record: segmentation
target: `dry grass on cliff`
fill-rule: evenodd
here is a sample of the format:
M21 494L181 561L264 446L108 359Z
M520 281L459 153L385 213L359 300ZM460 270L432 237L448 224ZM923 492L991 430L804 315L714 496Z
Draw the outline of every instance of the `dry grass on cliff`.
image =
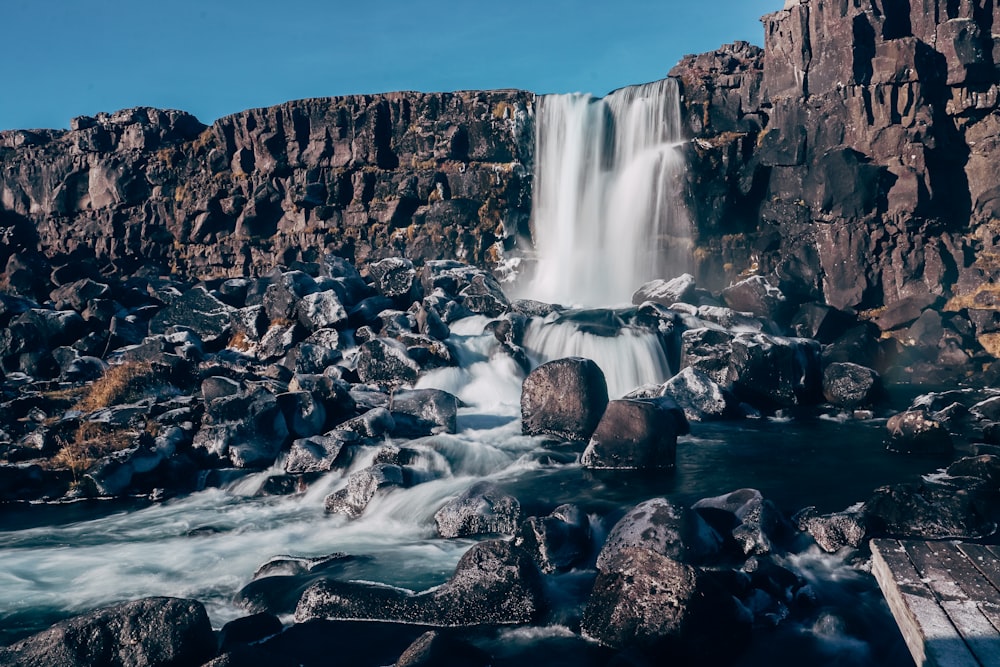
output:
M147 362L127 362L109 368L102 377L96 380L86 388L75 408L83 412L88 413L114 405L133 402L141 398L151 389L160 384L152 365Z
M123 450L132 446L138 435L135 430L99 422L83 422L77 429L71 440L64 440L55 456L51 460L53 467L69 469L75 482L100 459L114 452Z

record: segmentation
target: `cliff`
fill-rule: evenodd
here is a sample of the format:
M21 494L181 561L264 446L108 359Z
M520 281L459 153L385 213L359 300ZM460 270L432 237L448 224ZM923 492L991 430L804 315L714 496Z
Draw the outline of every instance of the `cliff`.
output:
M69 131L9 131L0 133L0 223L6 240L0 258L14 282L37 247L53 265L93 257L99 265L125 273L148 263L183 277L200 278L258 274L280 264L315 261L325 253L343 254L362 264L396 254L419 260L444 256L479 264L494 264L519 229L526 232L530 206L530 171L533 142L533 95L515 90L437 94L403 93L306 100L234 114L207 127L187 113L140 108L74 119Z
M685 116L695 141L689 146L691 201L698 224L702 278L724 274L727 281L746 269L775 277L786 291L804 300L817 299L837 308L867 309L929 295L951 299L950 307L993 310L995 290L1000 181L994 166L998 158L1000 123L997 110L1000 63L1000 4L985 1L905 0L788 0L782 10L764 17L765 49L739 42L705 55L687 57L669 73L681 81L686 95ZM973 316L987 326L979 333L990 333L993 318Z

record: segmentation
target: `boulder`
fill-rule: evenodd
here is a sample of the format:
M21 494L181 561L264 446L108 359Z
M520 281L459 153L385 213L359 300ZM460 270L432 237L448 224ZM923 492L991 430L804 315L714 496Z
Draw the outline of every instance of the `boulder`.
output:
M580 460L585 467L607 469L654 469L671 467L675 464L677 437L690 431L682 409L670 398L663 397L655 399L623 399L610 401Z
M211 456L228 460L238 468L262 468L273 464L289 435L288 427L275 395L260 387L251 392L222 396L211 401L207 407L206 416L199 431L194 435L193 448Z
M722 538L696 511L678 506L664 498L654 498L643 502L628 511L611 529L597 558L597 569L602 572L608 572L610 565L616 557L626 549L639 548L653 552L675 561L690 563L701 562L719 553L722 547Z
M515 544L527 550L532 556L541 571L549 574L582 566L590 553L592 533L589 518L585 512L575 505L567 504L558 507L545 517L529 517L521 526L515 538Z
M416 272L411 260L400 257L391 257L374 263L369 266L369 275L372 279L375 288L382 296L394 299L400 297L409 296L419 283L416 279Z
M376 464L351 474L348 479L346 487L325 497L324 504L327 512L343 514L353 519L362 515L370 502L379 492L388 489L403 487L405 484L403 470L400 466L388 464Z
M927 539L982 539L996 535L999 505L995 486L981 479L964 477L932 481L898 484L880 488L865 502L863 510L872 534L900 538Z
M644 284L632 295L632 304L637 305L647 302L652 302L668 307L680 302L686 303L697 304L695 289L696 285L695 278L689 274L684 274L670 280L657 279Z
M814 507L809 507L797 513L793 519L800 530L809 534L815 541L820 548L829 553L834 553L845 547L857 549L865 543L868 535L868 528L865 514L859 510L851 510L823 515L819 514Z
M459 292L462 305L474 313L480 314L490 317L498 317L510 309L510 303L495 278L488 274L481 273L472 277L468 285Z
M608 404L607 384L603 373L596 363L588 359L571 357L552 361L541 365L529 374L522 385L521 401L522 431L525 435L544 435L574 441L584 441L590 438L597 426Z
M487 534L513 535L517 530L520 519L520 504L516 498L490 482L477 482L457 497L449 501L435 513L434 517L439 536L446 538L453 538Z
M849 362L836 362L828 365L823 374L823 396L830 403L837 406L851 409L871 405L881 398L882 388L881 379L877 372L869 368Z
M953 449L951 436L941 423L935 420L922 409L905 411L890 417L886 425L889 433L887 448L891 451L907 454L920 454L941 455L950 453Z
M734 334L715 328L698 328L684 331L681 335L680 369L691 367L706 375L714 382L723 387L729 387L730 383L729 364Z
M349 459L349 456L341 456L345 453L345 447L349 447L360 442L359 436L353 431L334 430L322 435L298 439L293 442L284 463L284 470L290 474L301 474L327 472L337 467L342 467L347 464L341 459Z
M327 579L316 582L303 593L295 612L295 619L299 623L315 618L338 619L365 619L418 624L436 627L462 627L488 625L526 624L535 621L543 609L544 600L539 574L529 555L508 541L495 540L477 543L462 556L452 577L442 585L420 593L383 585Z
M181 665L201 665L216 655L216 641L205 608L198 601L159 597L141 599L88 613L56 624L44 631L21 640L5 648L0 648L0 663L14 667L46 666L51 667L92 667L96 665L111 667L132 667L138 665L153 667L175 667Z
M728 306L736 311L749 312L756 316L781 325L786 324L790 316L788 300L779 288L772 285L762 276L753 276L736 283L722 290L722 297Z
M739 550L746 555L754 554L758 555L771 553L775 546L774 542L788 532L789 525L783 514L756 489L745 488L712 498L701 499L692 506L711 525L721 534L731 536Z
M599 573L582 619L581 628L584 635L606 645L620 649L635 648L650 655L669 655L677 659L711 663L734 654L749 640L749 625L741 615L733 598L707 574L691 566L675 561L653 551L637 547L623 549L607 562L605 570Z
M457 414L459 403L458 397L445 391L437 389L416 389L393 392L391 399L391 411L396 424L393 434L414 437L442 433L457 433Z
M305 295L296 305L297 320L309 331L316 331L321 329L338 327L347 323L348 315L346 310L333 289Z
M359 348L356 362L358 375L362 382L391 387L414 383L421 369L416 362L408 356L406 348L400 342L386 338L376 338L366 342Z
M437 631L428 631L407 648L395 663L393 667L491 667L493 661L489 654L454 636Z
M734 394L756 407L766 408L787 407L818 402L821 395L820 347L817 342L805 339L791 339L759 333L739 333L732 339L729 361L728 378Z
M253 643L258 643L281 632L283 628L282 623L276 615L265 612L260 612L252 615L239 618L227 623L220 629L218 642L220 652L228 651L239 645Z
M301 438L306 438L323 433L327 417L324 405L314 397L312 393L307 391L292 391L276 395L276 400L292 437Z
M223 339L228 336L231 330L231 322L236 309L218 299L202 286L195 286L186 292L169 306L156 314L149 323L149 331L153 334L162 334L172 327L185 327L197 334L202 341L209 343Z
M683 369L663 385L662 394L671 398L683 409L685 417L690 421L705 421L732 418L739 416L740 412L735 396L713 380L708 374L694 367L690 366Z

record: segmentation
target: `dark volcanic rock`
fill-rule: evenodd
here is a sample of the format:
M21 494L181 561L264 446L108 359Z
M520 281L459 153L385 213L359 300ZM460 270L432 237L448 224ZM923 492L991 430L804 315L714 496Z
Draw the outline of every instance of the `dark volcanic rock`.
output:
M0 662L11 667L91 667L98 665L129 667L136 665L179 667L183 665L199 665L213 658L216 652L216 640L204 607L196 601L170 598L147 598L96 611L61 622L42 632L0 649Z
M608 402L607 384L603 372L592 360L580 358L565 358L543 364L530 373L523 383L521 398L522 432L527 435L547 435L568 440L581 441L589 439L600 421Z
M663 395L670 397L683 409L685 417L690 421L704 421L731 418L739 415L738 405L734 396L712 379L709 375L694 367L689 367L682 369L662 387Z
M327 496L324 502L327 512L344 514L351 518L356 518L363 514L368 504L381 490L401 487L405 485L404 476L402 468L396 465L380 463L351 474L346 487Z
M835 405L847 408L854 408L871 404L879 400L882 389L880 376L873 370L860 365L845 362L829 364L823 372L823 393L826 400Z
M415 382L420 371L418 364L408 356L406 348L400 342L386 338L377 338L364 343L359 350L357 361L357 369L358 375L363 382L387 386L398 386L402 384L411 384Z
M760 492L755 489L739 489L728 494L700 500L693 505L706 521L724 535L731 535L736 544L744 554L769 554L774 548L775 543L789 528L788 522L776 506L764 498Z
M910 410L891 417L886 424L889 434L888 448L893 451L908 454L948 454L954 449L949 432L937 421L922 410Z
M997 513L1000 508L996 486L977 478L952 478L937 482L923 482L894 485L878 489L862 508L872 532L893 537L923 539L979 539L995 535L997 531Z
M452 577L442 586L417 594L402 589L363 583L326 580L318 582L305 591L297 607L295 616L298 623L313 618L342 619L373 619L445 627L531 623L542 610L543 601L540 578L530 557L525 551L508 542L498 540L477 543L461 558Z
M654 552L675 561L694 563L715 555L722 548L722 539L694 510L680 507L663 498L654 498L641 503L630 510L611 529L597 559L597 568L603 572L608 572L613 559L625 549L637 547Z
M403 653L396 662L394 667L490 667L493 663L492 658L483 651L465 642L450 635L437 631L429 631L420 637L409 647Z
M749 636L749 627L742 619L733 598L707 574L647 549L629 547L622 550L606 564L606 569L599 574L582 620L582 630L585 635L607 645L618 648L637 647L657 655L677 655L708 661L738 652Z
M676 457L677 436L688 433L689 427L683 411L671 398L662 397L653 399L623 399L610 401L581 458L581 463L589 468L616 469L652 469L673 467Z
M549 573L566 570L581 564L588 555L591 548L591 529L589 517L576 505L562 505L553 510L551 514L545 517L530 517L521 526L514 543L529 551L542 572Z
M521 517L520 504L517 499L490 482L477 482L456 498L448 502L435 513L434 517L438 533L441 537L448 538L465 537L484 534L514 535Z

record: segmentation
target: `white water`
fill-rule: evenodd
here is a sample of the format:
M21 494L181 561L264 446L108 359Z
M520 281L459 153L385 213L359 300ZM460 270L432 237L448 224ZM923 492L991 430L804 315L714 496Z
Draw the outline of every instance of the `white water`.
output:
M620 89L602 99L580 94L544 96L540 101L536 137L536 167L533 195L532 225L537 264L524 296L547 302L580 305L611 305L629 303L634 290L651 279L678 275L691 269L690 223L680 194L684 162L678 146L682 139L678 86L673 80L666 80Z

